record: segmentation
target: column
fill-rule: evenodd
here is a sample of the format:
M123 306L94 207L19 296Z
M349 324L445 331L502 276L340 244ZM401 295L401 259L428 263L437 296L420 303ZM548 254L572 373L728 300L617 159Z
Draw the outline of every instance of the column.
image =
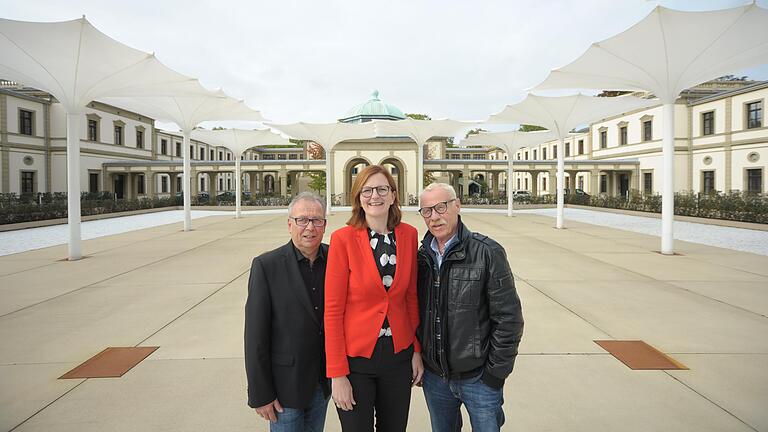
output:
M576 183L578 172L576 171L568 171L569 178L568 187L569 195L574 196L576 192Z
M133 185L134 181L134 176L130 173L126 172L124 175L125 180L124 181L124 199L133 199L134 197L133 192L134 194L134 189Z
M218 185L217 172L208 172L209 178L208 184L208 188L210 199L210 204L216 204L216 197L218 194Z
M635 191L640 192L640 183L641 175L639 166L638 164L630 173L630 190L634 189Z
M287 171L285 170L280 170L278 173L276 182L277 181L279 184L279 190L280 196L284 197L287 196Z
M469 187L471 179L471 171L467 169L462 170L463 178L463 187L462 196L467 197L469 196Z
M597 169L590 170L589 185L589 194L596 195L600 193L599 187L600 171Z
M264 176L264 172L259 172L257 175L258 183L257 188L257 192L260 194L264 194L266 189L265 190Z
M489 174L492 178L493 183L492 188L492 197L496 200L499 196L499 184L501 177L501 173L495 172Z
M539 175L542 172L538 171L532 171L530 172L531 178L531 195L534 196L538 196L538 185L537 183Z
M175 197L177 192L176 173L172 172L166 174L169 176L169 189L171 197Z
M156 197L155 173L151 171L144 171L145 187L145 193L148 198L152 199Z
M193 198L197 196L199 192L199 180L198 175L196 170L192 169L191 171L190 169L190 187L189 189L191 194L190 198Z
M248 171L249 177L249 189L251 193L251 196L254 197L256 196L256 183L257 173L254 171L250 171L249 173Z
M550 195L555 195L557 193L556 180L557 170L555 169L551 169L546 173L548 173L548 177L547 190L548 191Z

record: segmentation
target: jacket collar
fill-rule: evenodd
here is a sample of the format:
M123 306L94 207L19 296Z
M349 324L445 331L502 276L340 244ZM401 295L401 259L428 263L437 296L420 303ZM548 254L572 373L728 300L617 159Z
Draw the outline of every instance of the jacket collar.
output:
M370 242L368 227L363 227L355 230L358 245L360 249L360 253L370 258L364 260L367 264L367 273L379 276L379 272ZM392 285L390 286L390 290L399 285L399 281L403 276L402 266L398 265L395 269L395 273ZM394 229L396 242L401 242L404 237L402 224L397 224ZM375 285L380 288L382 293L386 291L380 277L375 277ZM398 261L405 252L402 248L397 248Z
M457 241L456 245L451 248L451 251L456 250L463 249L467 241L472 235L472 233L463 223L460 215L458 215L457 234ZM429 253L431 249L431 243L434 237L428 229L422 240L422 248L425 252Z
M305 308L314 322L321 328L323 327L322 323L317 318L303 279L300 272L295 247L291 239L288 243L281 248L281 253L286 271L285 278L287 289L291 291L296 297L301 305ZM321 243L319 253L327 253L327 246Z

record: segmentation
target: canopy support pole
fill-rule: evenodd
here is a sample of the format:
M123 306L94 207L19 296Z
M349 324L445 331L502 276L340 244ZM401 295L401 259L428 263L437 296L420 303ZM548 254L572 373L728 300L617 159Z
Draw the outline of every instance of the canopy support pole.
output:
M191 212L191 185L191 166L189 150L190 144L190 130L186 129L183 132L183 171L182 189L184 218L184 232L192 231Z
M242 186L241 185L242 181L241 176L241 155L237 155L235 159L235 165L236 187L236 209L235 218L239 219L241 216L241 196L242 192L241 190Z
M509 217L513 216L513 192L512 188L514 171L513 168L513 163L512 156L511 152L508 152L508 162L507 183L506 187L507 191L508 203L508 209L507 216Z
M561 138L557 151L557 204L557 212L556 229L563 229L564 221L564 144L564 138Z
M67 113L67 173L68 221L69 232L68 255L68 261L74 261L82 258L81 229L81 210L80 169L80 143L79 128L82 117L79 113Z
M416 198L420 197L420 195L424 188L424 153L424 143L417 141L418 151L418 168L417 189ZM409 203L403 203L407 205Z
M674 221L674 150L674 103L664 103L662 114L663 164L662 207L662 222L661 253L665 255L674 255L673 223Z
M330 148L326 149L324 147L325 153L326 177L326 211L327 215L331 215L331 169L330 152Z

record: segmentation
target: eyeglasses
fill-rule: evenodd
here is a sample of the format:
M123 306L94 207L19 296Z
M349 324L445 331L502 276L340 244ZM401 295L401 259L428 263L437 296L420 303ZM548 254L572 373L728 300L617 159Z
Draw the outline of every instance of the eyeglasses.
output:
M432 215L433 210L440 214L444 214L448 208L448 204L456 200L455 198L444 202L440 202L432 206L428 207L423 207L418 210L419 214L426 219Z
M366 187L361 190L361 196L365 198L370 198L375 190L380 197L384 197L388 195L391 189L391 186L379 186L375 187Z
M299 218L293 217L289 217L289 219L293 219L298 226L303 227L307 227L310 223L317 228L321 228L325 226L327 221L323 218L315 218L297 217Z

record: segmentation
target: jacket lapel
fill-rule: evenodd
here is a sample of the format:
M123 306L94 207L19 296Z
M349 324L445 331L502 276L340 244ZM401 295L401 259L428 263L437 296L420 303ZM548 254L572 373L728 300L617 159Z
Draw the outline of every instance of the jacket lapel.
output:
M318 326L323 327L318 320L314 310L308 293L301 275L293 248L292 240L282 248L282 257L285 270L287 289L293 292L299 302L306 310Z

